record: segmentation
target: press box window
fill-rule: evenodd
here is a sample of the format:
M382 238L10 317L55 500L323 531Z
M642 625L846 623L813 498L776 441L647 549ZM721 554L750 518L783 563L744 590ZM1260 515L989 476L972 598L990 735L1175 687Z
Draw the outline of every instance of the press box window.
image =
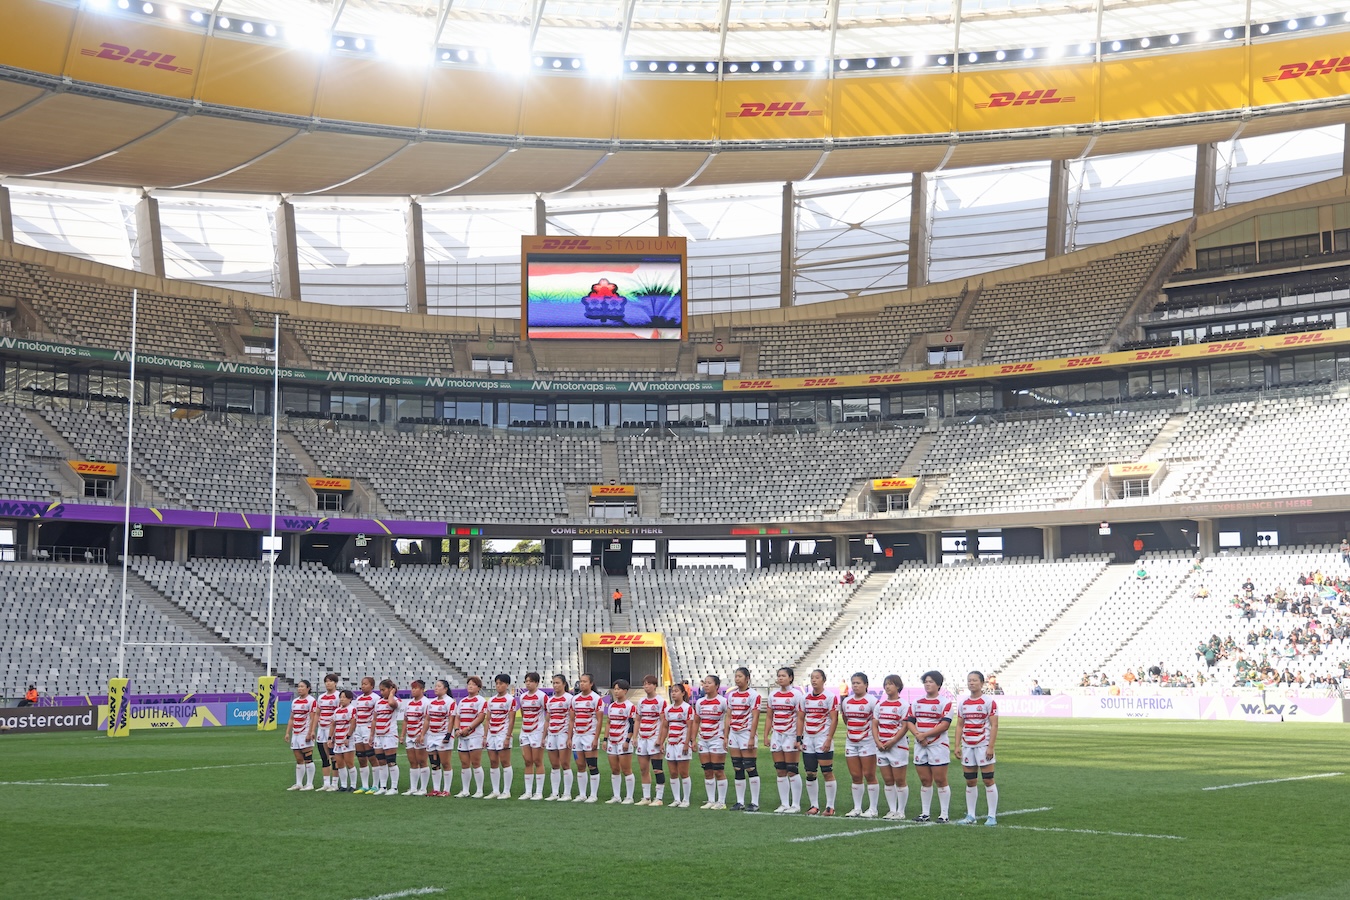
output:
M697 374L701 375L722 376L730 374L739 374L741 370L741 361L737 359L709 359L698 361L696 369Z
M91 477L84 477L83 495L85 498L102 499L111 499L114 495L114 481L111 479Z
M513 357L483 357L475 356L472 360L472 371L494 375L512 374L514 370Z
M964 345L946 345L946 346L927 347L927 360L929 365L941 366L964 361Z

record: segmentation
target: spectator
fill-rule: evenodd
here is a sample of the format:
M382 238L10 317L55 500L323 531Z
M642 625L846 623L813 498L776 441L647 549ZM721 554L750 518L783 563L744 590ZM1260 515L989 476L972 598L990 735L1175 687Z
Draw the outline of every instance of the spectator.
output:
M853 572L847 571L840 583L846 585L852 585L856 583L856 578Z
M1031 691L1031 695L1037 696L1046 695L1048 692L1040 685L1038 680L1033 680L1033 685Z
M622 606L623 594L617 587L613 593L612 597L613 607L613 612L616 614L622 614Z
M1344 564L1350 565L1350 537L1346 537L1340 544L1339 551Z
M35 685L30 684L23 698L18 704L19 707L27 707L36 705L39 695Z
M998 683L996 676L991 675L988 680L986 690L993 695L1000 695L1004 693Z

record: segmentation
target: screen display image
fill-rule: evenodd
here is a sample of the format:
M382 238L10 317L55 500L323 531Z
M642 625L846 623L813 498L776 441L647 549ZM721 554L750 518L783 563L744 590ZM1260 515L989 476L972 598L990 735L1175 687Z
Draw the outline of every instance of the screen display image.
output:
M526 253L523 318L528 339L595 339L681 340L684 334L685 301L684 290L685 261L682 254Z

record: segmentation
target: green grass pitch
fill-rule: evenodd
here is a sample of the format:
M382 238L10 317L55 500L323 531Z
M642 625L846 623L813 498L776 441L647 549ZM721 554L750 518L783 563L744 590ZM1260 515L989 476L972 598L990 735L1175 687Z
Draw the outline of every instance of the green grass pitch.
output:
M4 848L0 897L208 897L365 898L425 888L453 896L606 897L899 897L1350 898L1345 850L1350 811L1350 774L1205 792L1203 787L1349 771L1350 727L1328 725L1008 719L1001 725L999 747L1000 827L894 826L885 820L827 819L702 811L701 773L694 771L694 807L683 809L285 792L295 771L281 734L231 728L136 732L122 741L95 734L1 736L0 841ZM762 756L763 807L777 805L771 762ZM964 814L963 782L954 771L952 819ZM918 810L917 779L910 770L909 816ZM846 772L839 790L840 814L851 807ZM793 838L868 831L809 843ZM602 758L602 800L609 796L608 769ZM515 793L523 788L518 760Z

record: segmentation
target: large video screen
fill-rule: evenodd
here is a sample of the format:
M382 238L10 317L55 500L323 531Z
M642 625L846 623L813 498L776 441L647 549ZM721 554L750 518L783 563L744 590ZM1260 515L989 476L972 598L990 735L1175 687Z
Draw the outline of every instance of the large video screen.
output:
M522 333L529 339L592 339L681 340L686 336L686 242L684 238L587 238L525 237L522 246Z

